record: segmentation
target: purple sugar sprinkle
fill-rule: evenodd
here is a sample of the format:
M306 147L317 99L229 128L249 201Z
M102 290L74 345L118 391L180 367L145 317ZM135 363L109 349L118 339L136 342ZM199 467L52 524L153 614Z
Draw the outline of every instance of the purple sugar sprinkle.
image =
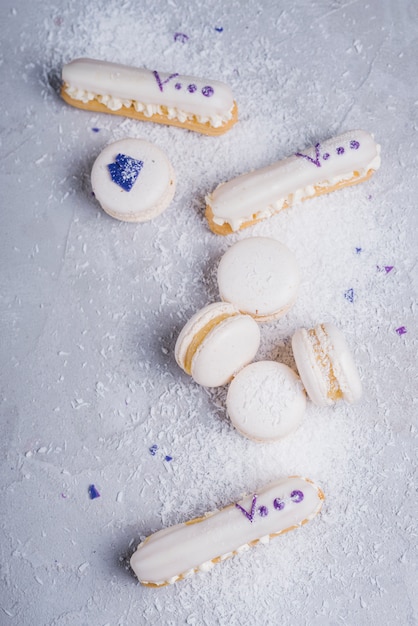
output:
M355 250L357 254L360 254L362 252L362 248L360 247L356 247Z
M250 512L246 511L240 504L236 503L235 505L245 516L252 524L254 517L256 509L257 496L258 495L254 494L252 499L251 510Z
M396 329L396 333L400 336L401 336L407 333L407 330L405 326L402 326Z
M100 497L100 494L94 484L90 484L92 485L89 485L88 490L89 496L92 500L97 498Z
M395 266L385 266L384 269L386 273L387 273L391 272L394 267Z
M294 490L290 495L292 501L296 503L300 503L304 498L304 495L302 491L298 490Z
M172 79L180 75L178 73L174 73L169 76L166 80L162 81L158 71L154 70L153 73L159 88L161 92L163 92L163 88L165 84L166 84Z
M122 154L118 154L114 163L108 164L108 168L113 182L120 186L123 189L128 192L130 191L135 183L144 164L144 162Z
M158 446L157 444L153 444L149 449L150 454L154 457L158 448Z
M188 35L184 33L176 32L174 35L174 41L179 42L184 44L185 43L188 41L189 37Z
M337 154L340 155L344 154L345 151L343 147L341 146L336 149Z
M359 149L360 145L359 141L353 140L350 142L350 148L354 150L355 150Z
M214 94L214 90L211 86L207 85L209 86L204 86L201 91L202 91L202 94L206 97L210 97Z
M351 288L346 291L345 290L344 296L348 301L352 303L354 300L354 290Z
M223 30L223 27L215 27L215 31L219 33L223 32L224 28Z
M258 512L261 517L265 517L267 516L269 512L267 507L263 505L258 508Z
M180 90L182 88L182 84L178 82L175 85L175 89L178 90Z
M285 502L279 498L275 498L275 499L273 503L275 509L278 510L282 510L285 506Z
M100 132L100 128L95 127L94 126L91 130L96 133Z
M197 89L197 86L195 84L192 84L188 85L187 89L190 93L194 93Z
M322 160L328 160L330 158L330 154L329 153L325 153L322 158L324 159Z
M170 462L172 459L172 457L168 455L167 456L166 454L165 459L166 462Z
M317 167L321 167L320 158L320 143L315 144L315 159L314 159L308 155L306 155L302 153L296 153L295 156L306 159Z

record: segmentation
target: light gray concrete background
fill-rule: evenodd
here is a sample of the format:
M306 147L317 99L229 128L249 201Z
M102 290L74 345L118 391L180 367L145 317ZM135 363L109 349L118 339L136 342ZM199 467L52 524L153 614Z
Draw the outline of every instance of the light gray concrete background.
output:
M1 54L0 367L0 624L24 626L180 624L251 624L380 626L417 624L417 401L416 368L418 105L418 6L415 0L230 2L68 0L64 2L2 0L0 11ZM175 364L172 349L181 326L197 308L217 299L216 266L223 252L235 241L251 235L271 235L291 247L300 262L302 281L298 302L283 320L263 326L259 358L275 358L294 366L289 340L295 328L332 320L346 332L364 382L364 398L358 406L339 405L327 411L308 405L304 422L295 434L273 445L257 445L241 437L229 424L224 407L226 389L206 390L195 385ZM304 474L321 484L327 497L322 514L307 526L182 583L159 590L141 588L128 568L128 559L139 540L154 531L232 502L272 479L290 474ZM82 56L224 80L232 86L241 113L237 127L218 139L177 129L79 111L66 105L56 93L62 64ZM204 196L223 180L274 161L335 134L360 127L372 132L382 147L382 167L369 182L304 203L229 239L210 234L203 216ZM178 175L176 198L161 218L140 225L119 223L104 214L92 196L89 175L94 158L110 142L126 136L149 139L166 151ZM101 498L89 499L90 484L96 485Z

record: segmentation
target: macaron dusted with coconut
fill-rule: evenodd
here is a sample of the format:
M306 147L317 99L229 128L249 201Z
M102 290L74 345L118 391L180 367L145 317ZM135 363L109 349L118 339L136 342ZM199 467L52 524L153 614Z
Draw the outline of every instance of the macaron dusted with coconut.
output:
M222 257L218 265L217 276L219 291L222 300L232 303L243 313L249 314L258 321L263 322L277 319L285 315L293 305L298 293L300 281L300 274L297 259L291 250L275 239L268 237L250 237L240 241L229 247Z
M248 365L237 374L229 385L226 402L227 413L232 423L239 432L248 438L260 442L274 442L288 435L297 429L301 423L305 412L306 404L306 395L301 380L294 371L285 364L274 361L258 361Z

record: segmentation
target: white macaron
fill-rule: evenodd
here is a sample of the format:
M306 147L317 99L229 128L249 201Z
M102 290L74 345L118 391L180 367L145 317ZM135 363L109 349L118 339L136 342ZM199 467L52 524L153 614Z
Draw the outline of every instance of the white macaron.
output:
M243 315L232 305L228 303L217 302L209 305L197 312L186 324L180 333L175 346L175 357L179 366L199 384L208 387L215 387L227 384L239 370L252 361L259 347L260 341L260 333L258 325L251 316Z
M284 364L273 361L259 361L248 365L239 372L232 381L228 390L226 403L227 411L232 423L239 432L250 439L261 442L271 442L282 438L294 431L301 423L306 407L306 395L301 381L294 371Z
M358 371L343 333L334 324L326 323L318 325L311 329L298 328L292 339L292 347L298 371L310 399L318 406L326 406L333 405L338 400L343 399L350 403L358 402L362 395L362 386Z
M94 194L104 211L114 218L124 221L133 222L141 222L150 220L159 215L167 208L173 198L176 186L174 170L165 153L155 145L147 141L140 139L129 138L118 141L107 146L98 156L93 166L91 174L91 183Z
M242 240L231 246L222 257L218 266L217 278L220 295L222 300L233 303L242 313L249 314L259 321L266 321L280 318L289 310L296 300L300 281L299 269L297 261L293 253L283 244L273 238L265 237L251 237Z

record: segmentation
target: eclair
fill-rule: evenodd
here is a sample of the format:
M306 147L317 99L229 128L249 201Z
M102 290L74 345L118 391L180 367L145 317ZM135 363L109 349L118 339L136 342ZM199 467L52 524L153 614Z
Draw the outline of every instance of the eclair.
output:
M305 200L365 181L380 167L380 147L374 140L372 135L362 130L353 130L296 153L289 157L261 169L244 174L219 185L206 198L206 216L210 228L214 233L224 235L243 229L271 216L292 205Z
M93 59L81 58L73 61L63 66L61 96L66 102L75 107L95 112L109 113L146 121L177 126L208 135L221 135L230 129L238 119L237 105L229 86L223 82L182 75L176 72L170 73L127 66Z
M257 492L247 496L242 500L217 511L208 513L202 517L161 530L146 538L138 547L130 559L130 565L141 584L151 587L161 587L189 577L199 571L208 571L216 564L259 544L267 544L273 538L300 527L315 517L321 509L325 497L321 489L308 479L294 476L273 483Z

